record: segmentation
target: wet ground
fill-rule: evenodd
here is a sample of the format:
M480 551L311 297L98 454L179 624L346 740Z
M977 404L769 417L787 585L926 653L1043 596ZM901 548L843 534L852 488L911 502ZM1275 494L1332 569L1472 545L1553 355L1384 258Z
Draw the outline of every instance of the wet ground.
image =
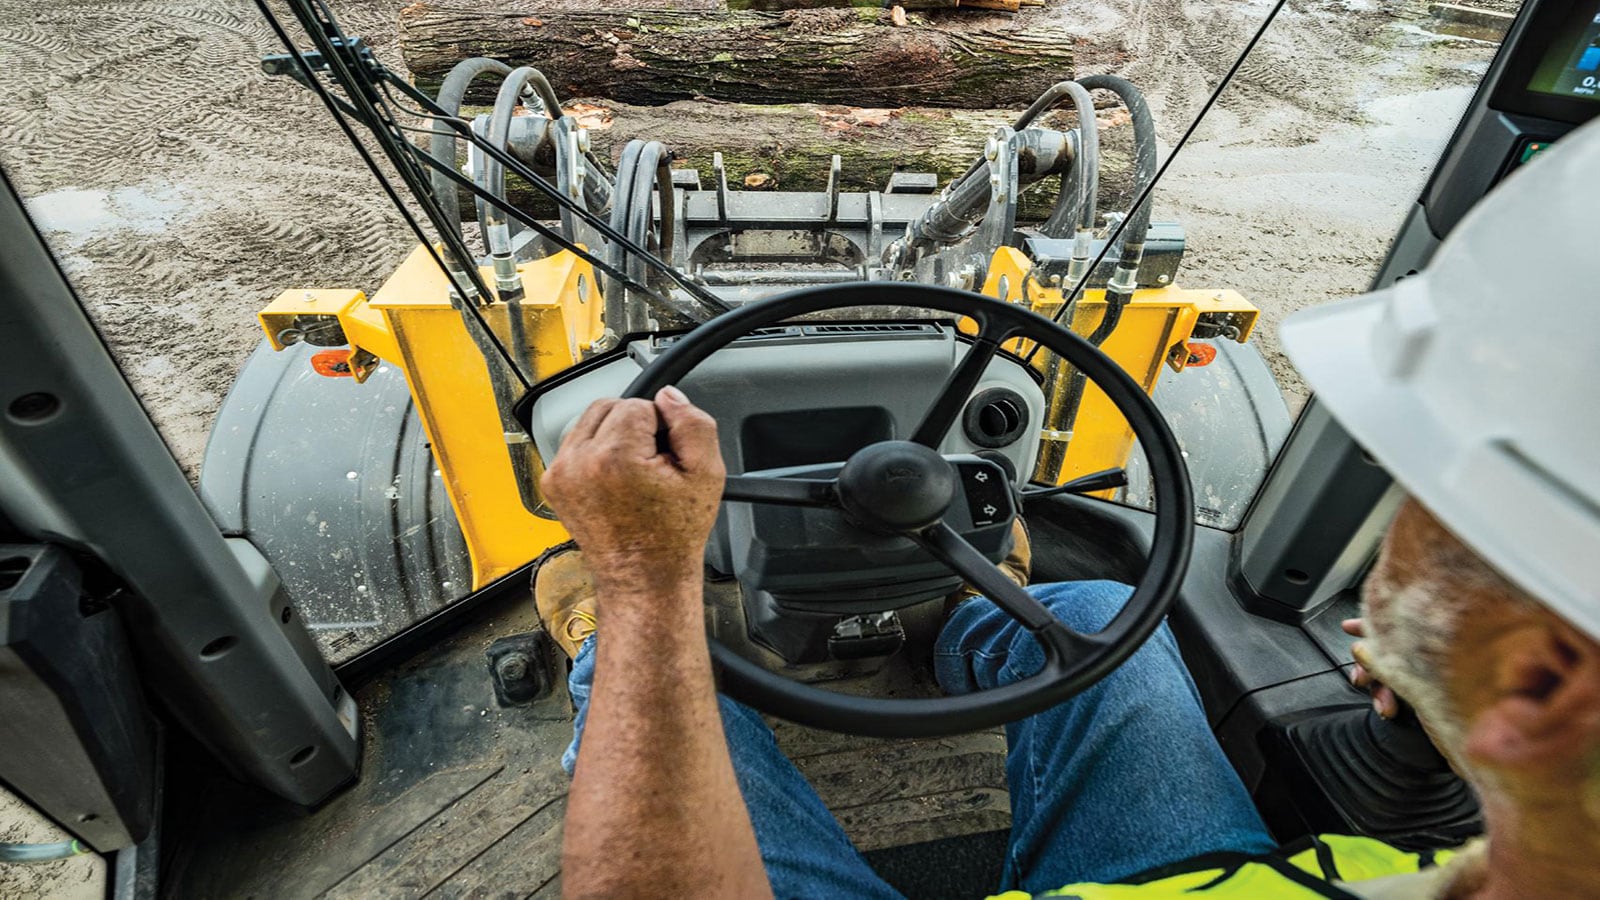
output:
M0 7L0 166L22 191L157 424L186 468L196 472L209 425L236 371L259 337L253 313L284 288L375 287L410 247L411 236L314 98L291 83L262 76L255 60L279 48L250 3L161 0L119 3L43 0ZM1297 401L1305 387L1276 350L1275 325L1291 310L1364 290L1492 54L1491 43L1445 35L1418 0L1297 0L1289 3L1158 189L1157 218L1181 220L1190 235L1183 284L1237 288L1263 308L1266 322L1258 333L1287 397ZM1272 4L1263 0L1060 0L1037 15L1061 19L1083 36L1082 70L1123 73L1149 92L1166 147L1175 143ZM94 860L0 871L0 896L93 894ZM362 34L394 65L394 2L336 2L348 30ZM52 840L49 826L9 813L0 795L0 840ZM1510 0L1486 0L1484 5L1508 10Z

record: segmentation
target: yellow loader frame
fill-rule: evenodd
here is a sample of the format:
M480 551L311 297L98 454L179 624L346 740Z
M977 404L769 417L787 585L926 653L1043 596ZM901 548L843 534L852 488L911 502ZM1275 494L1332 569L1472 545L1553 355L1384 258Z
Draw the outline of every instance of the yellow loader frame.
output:
M320 318L336 319L349 343L349 376L363 383L382 361L402 371L469 550L474 591L512 572L569 536L561 524L529 507L510 451L530 438L505 426L487 366L460 310L451 303L450 282L426 248L418 247L370 298L358 290L289 290L260 311L258 318L272 348L283 350L285 332ZM1235 341L1246 343L1254 329L1259 311L1236 292L1185 290L1175 286L1137 290L1101 349L1151 392L1166 368L1181 372L1192 358L1189 343L1202 316L1225 317ZM517 266L526 292L520 305L533 381L551 377L588 357L603 334L601 295L591 266L565 251ZM1056 377L1042 432L1044 451L1034 478L1058 484L1087 473L1124 465L1134 446L1133 434L1110 400L1090 382L1075 405L1062 396L1068 378ZM1061 287L1039 285L1027 278L1032 262L1015 248L1002 248L994 255L982 293L1006 303L1025 304L1046 317L1058 313L1064 301ZM1086 290L1074 309L1070 326L1079 335L1092 332L1106 311L1103 290ZM498 339L510 346L507 305L493 301L479 308ZM1056 363L1052 354L1040 354L1033 363L1042 371ZM1018 343L1007 349L1030 350Z

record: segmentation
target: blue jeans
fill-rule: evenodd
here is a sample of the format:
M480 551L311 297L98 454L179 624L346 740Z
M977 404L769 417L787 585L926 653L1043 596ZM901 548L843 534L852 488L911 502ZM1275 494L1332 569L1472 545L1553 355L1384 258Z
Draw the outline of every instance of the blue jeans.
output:
M1090 689L1057 707L1007 726L1007 774L1014 818L1001 889L1039 893L1077 882L1108 882L1202 854L1223 851L1264 854L1275 848L1244 788L1215 741L1172 634L1164 624L1126 663ZM725 736L773 891L778 898L899 897L864 861L813 789L778 748L771 730L755 711L726 697L719 697ZM935 647L935 671L942 690L959 695L1009 684L1039 670L1043 653L1029 632L992 604L978 599L959 605L943 628ZM1028 589L1070 627L1083 632L1100 631L1126 602L1131 588L1112 581L1041 584ZM577 708L574 740L562 760L569 774L576 762L594 671L592 639L577 656L568 684Z

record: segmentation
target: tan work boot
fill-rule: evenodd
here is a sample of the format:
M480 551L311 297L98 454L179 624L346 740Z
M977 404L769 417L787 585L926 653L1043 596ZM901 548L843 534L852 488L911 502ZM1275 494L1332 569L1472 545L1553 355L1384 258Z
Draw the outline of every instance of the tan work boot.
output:
M570 541L550 549L536 565L532 580L532 591L539 617L547 631L569 658L575 658L584 641L596 631L596 592L591 575L576 545Z
M1019 515L1014 521L1012 529L1013 546L1004 560L997 567L1011 580L1022 587L1027 587L1031 573L1031 544L1026 525ZM964 583L960 591L951 597L946 606L946 614L960 603L982 593L969 584Z

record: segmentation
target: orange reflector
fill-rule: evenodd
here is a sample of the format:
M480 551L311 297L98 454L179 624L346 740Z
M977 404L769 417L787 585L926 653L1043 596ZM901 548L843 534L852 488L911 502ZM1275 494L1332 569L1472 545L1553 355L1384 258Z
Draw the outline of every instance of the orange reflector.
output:
M317 352L311 356L311 363L314 370L321 375L331 377L349 377L353 375L350 363L351 349L329 349Z
M1188 352L1187 367L1199 367L1207 365L1214 361L1218 352L1217 348L1212 344L1196 341L1188 341L1186 347Z

